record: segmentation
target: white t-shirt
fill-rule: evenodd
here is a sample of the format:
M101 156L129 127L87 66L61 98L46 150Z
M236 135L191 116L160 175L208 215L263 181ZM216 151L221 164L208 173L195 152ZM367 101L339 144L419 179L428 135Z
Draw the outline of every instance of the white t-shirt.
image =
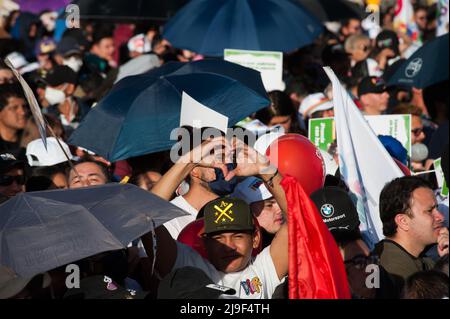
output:
M167 222L164 225L172 237L176 240L179 234L184 227L191 222L195 220L198 213L198 211L193 207L185 200L183 196L178 196L172 200L171 203L189 213L189 215L178 217Z
M236 295L230 296L222 295L222 298L259 299L270 299L275 289L282 281L279 280L277 273L270 254L270 246L266 247L257 257L253 257L249 265L243 271L234 273L224 273L219 271L207 260L203 258L196 252L192 248L181 243L177 242L177 258L173 269L176 269L188 266L196 267L204 271L212 280L216 284L232 288L236 290Z

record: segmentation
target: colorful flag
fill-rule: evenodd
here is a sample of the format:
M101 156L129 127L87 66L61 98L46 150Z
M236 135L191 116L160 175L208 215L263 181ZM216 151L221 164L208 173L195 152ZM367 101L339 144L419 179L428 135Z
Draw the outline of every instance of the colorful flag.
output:
M325 67L324 69L333 84L333 98L335 115L339 165L341 176L357 199L357 208L361 224L361 230L366 239L373 244L384 238L382 231L382 225L379 213L379 196L384 185L394 179L404 175L382 144L378 138L341 84L331 68Z
M315 205L298 182L293 177L285 176L281 184L285 192L288 205L289 235L289 299L350 299L351 295L345 268L340 251L332 235L323 221Z
M410 0L397 0L397 2L394 20L394 28L398 31L407 35L415 42L419 44L422 44L420 33L414 18L414 10Z
M449 32L449 1L447 0L439 0L437 4L438 10L437 17L438 25L436 31L436 36L440 36L445 34Z

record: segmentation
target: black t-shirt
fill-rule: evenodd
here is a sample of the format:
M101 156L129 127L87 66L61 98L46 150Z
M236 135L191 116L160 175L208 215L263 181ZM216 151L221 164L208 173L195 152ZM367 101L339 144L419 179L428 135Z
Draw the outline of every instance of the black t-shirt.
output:
M0 153L9 153L13 155L18 159L22 159L23 160L25 156L25 151L24 149L20 147L20 142L10 142L3 140L0 136Z

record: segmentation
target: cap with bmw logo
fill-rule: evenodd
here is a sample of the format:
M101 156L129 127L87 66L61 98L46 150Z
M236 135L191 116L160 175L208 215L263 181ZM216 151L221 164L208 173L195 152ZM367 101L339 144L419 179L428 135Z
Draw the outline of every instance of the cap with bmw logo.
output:
M351 231L357 228L360 223L356 208L349 194L339 187L333 187L325 187L313 193L310 197L317 207L322 218L329 230L346 230Z

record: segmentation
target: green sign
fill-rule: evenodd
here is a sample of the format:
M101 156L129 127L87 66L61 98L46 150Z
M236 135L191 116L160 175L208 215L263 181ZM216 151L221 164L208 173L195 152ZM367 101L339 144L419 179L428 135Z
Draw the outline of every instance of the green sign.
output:
M449 195L449 190L448 185L447 185L445 180L444 175L441 164L441 158L435 160L434 163L435 172L438 185L441 190L441 195L445 197Z
M308 133L309 138L313 143L317 147L322 150L327 151L331 143L333 143L336 138L335 130L335 126L334 118L323 118L319 119L310 119L309 124L309 135Z
M411 115L380 115L378 116L365 116L365 118L376 135L387 135L396 138L405 148L407 150L408 156L411 156ZM309 119L309 139L320 149L327 151L329 146L336 138L334 118L318 118L318 119Z

